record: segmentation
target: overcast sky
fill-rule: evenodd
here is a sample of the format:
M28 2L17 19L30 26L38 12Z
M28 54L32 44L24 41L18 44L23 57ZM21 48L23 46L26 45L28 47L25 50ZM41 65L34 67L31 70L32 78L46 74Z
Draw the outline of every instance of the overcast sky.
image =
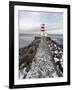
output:
M19 11L19 29L20 33L36 33L40 31L40 26L41 24L45 24L45 29L48 33L52 34L50 33L55 34L62 34L63 32L63 13L61 12L39 12L29 11L25 11L21 10L23 11Z

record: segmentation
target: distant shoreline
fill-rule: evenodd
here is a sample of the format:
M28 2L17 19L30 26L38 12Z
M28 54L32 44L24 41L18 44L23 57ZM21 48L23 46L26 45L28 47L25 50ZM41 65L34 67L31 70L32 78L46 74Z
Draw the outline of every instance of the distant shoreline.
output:
M19 34L19 48L21 48L29 45L34 39L36 35L32 34ZM63 41L63 35L62 34L56 35L58 34L50 34L47 36L52 38L51 39L59 43L62 43Z
M20 36L25 35L34 35L35 36L37 34L25 33L19 33ZM47 34L50 35L62 35L63 37L63 34Z

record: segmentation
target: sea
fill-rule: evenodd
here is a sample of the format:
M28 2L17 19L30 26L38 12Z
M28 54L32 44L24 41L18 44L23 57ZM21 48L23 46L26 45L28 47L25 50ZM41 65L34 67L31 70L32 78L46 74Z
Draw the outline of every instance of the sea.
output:
M19 34L19 48L23 48L29 45L35 38L35 34ZM51 39L62 45L63 43L63 35L61 34L50 34L47 36L51 37Z

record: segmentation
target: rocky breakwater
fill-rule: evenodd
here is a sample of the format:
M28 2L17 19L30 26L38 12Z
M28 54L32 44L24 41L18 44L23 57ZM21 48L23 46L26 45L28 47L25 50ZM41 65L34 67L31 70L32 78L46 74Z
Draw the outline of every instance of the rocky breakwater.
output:
M53 77L51 78L56 77L62 77L63 75L63 57L62 59L63 53L63 47L57 43L53 41L48 37L49 38L43 37L39 38L36 38L28 47L20 49L19 56L20 56L19 63L19 78L26 78L24 79L29 78L48 78L46 77L50 78Z

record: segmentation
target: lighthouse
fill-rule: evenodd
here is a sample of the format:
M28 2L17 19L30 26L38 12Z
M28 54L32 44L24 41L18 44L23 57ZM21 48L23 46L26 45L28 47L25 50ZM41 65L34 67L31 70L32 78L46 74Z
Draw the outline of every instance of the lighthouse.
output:
M47 37L48 35L48 34L45 29L45 24L41 24L40 29L40 35L43 37Z
M41 32L44 32L45 30L45 24L41 24L41 29L40 27Z

